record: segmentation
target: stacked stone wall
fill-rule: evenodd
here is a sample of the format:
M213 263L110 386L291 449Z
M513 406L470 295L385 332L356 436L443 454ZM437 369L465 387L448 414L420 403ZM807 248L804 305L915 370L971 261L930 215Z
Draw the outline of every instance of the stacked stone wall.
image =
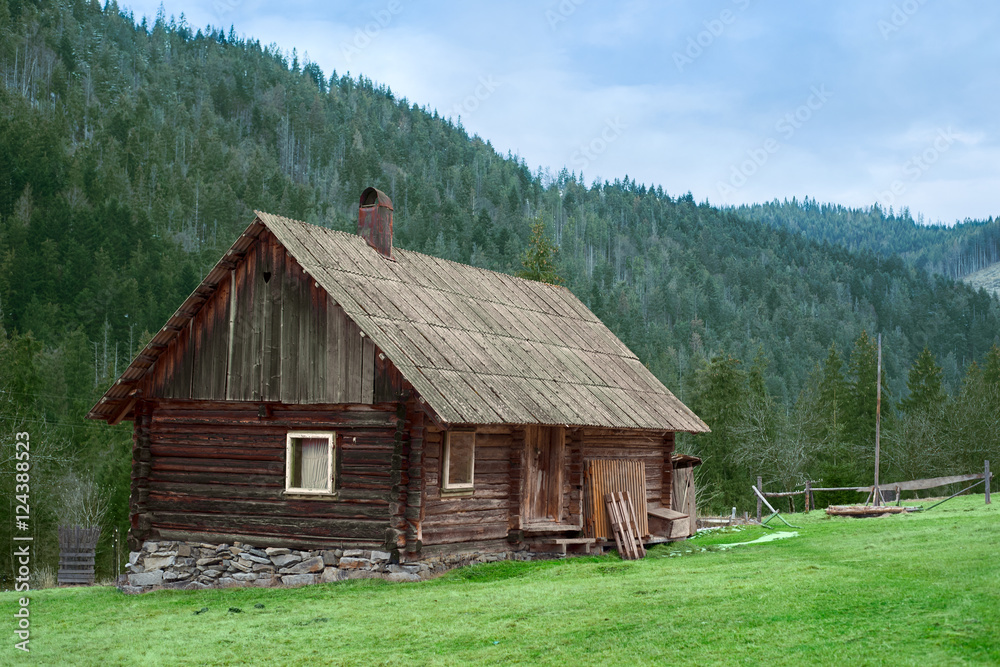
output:
M168 541L145 541L140 551L132 552L120 588L127 593L139 593L163 588L188 590L209 588L297 586L364 578L378 578L396 582L416 582L439 575L455 567L504 560L529 560L553 555L515 551L495 553L471 553L432 557L419 561L401 563L393 562L392 554L386 551L354 549L316 550L308 551L285 548L257 548L246 543L220 544Z

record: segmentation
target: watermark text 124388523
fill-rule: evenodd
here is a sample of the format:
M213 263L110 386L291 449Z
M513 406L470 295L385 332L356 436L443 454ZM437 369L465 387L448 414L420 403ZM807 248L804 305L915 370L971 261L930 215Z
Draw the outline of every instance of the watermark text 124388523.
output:
M29 533L30 521L30 440L28 432L18 432L15 438L15 494L14 503L13 560L15 568L15 590L19 592L29 591L32 537ZM19 605L13 615L15 623L14 633L19 640L15 645L17 649L29 652L30 626L29 598L25 596L18 599Z

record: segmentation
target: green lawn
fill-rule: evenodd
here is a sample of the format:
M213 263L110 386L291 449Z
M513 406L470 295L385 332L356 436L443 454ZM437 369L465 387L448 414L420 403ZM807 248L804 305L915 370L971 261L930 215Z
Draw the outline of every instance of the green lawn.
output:
M957 498L930 512L875 519L828 518L821 512L789 517L800 528L796 537L722 550L716 544L749 541L766 533L759 528L706 535L684 543L652 549L644 562L623 562L611 556L531 563L504 563L457 570L433 582L406 584L360 581L287 590L166 591L127 597L110 588L60 589L31 592L32 634L30 659L13 649L14 637L5 630L0 662L61 665L274 664L560 664L880 664L895 665L1000 664L1000 501L986 508L981 495ZM3 623L12 623L16 594L0 593Z

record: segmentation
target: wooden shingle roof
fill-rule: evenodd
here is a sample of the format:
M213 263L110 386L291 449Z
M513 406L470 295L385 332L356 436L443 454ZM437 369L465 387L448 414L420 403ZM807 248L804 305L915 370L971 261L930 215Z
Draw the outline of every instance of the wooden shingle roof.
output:
M258 212L258 218L389 358L442 419L453 424L555 424L657 429L699 432L708 430L705 424L654 377L637 358L570 290L394 248L394 262L382 257L360 237Z
M392 362L441 420L451 424L540 424L703 432L709 428L662 384L612 332L567 289L394 248L392 260L384 257L357 235L332 230L258 211L257 218L233 248L267 229ZM107 402L120 403L124 391L113 386L89 416L103 418L114 409ZM129 367L122 377L141 375L144 369ZM199 304L186 302L178 312L189 312ZM137 359L157 355L154 349L144 351Z

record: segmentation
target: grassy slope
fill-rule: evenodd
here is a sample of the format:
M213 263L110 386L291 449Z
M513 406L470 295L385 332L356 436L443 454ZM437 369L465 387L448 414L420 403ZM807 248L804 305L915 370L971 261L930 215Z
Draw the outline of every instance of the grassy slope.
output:
M363 581L290 590L167 591L128 597L108 588L46 590L32 593L32 663L94 665L123 664L508 664L999 664L1000 656L1000 502L985 508L981 495L956 499L929 513L878 519L832 519L819 512L793 518L801 528L799 537L717 552L711 544L752 540L762 529L700 537L677 546L653 549L645 562L625 563L610 557L535 563L503 563L459 570L430 583L405 584ZM12 638L0 650L0 663L13 661ZM13 610L14 593L1 593L0 608Z

